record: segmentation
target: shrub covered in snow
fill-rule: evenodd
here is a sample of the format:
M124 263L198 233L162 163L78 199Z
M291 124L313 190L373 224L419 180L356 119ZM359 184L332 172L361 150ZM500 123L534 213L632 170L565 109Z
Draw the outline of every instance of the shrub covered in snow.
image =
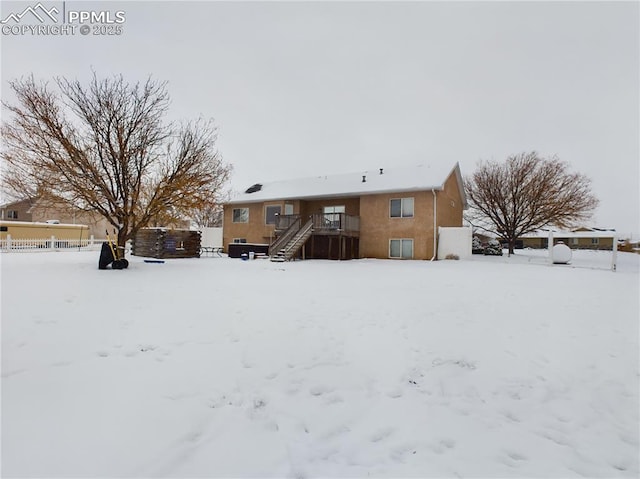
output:
M491 255L502 256L503 254L502 248L500 244L497 240L493 239L492 239L484 249L483 253L485 254L483 255Z
M484 252L484 248L481 241L480 240L477 236L474 236L472 242L472 254L483 254Z

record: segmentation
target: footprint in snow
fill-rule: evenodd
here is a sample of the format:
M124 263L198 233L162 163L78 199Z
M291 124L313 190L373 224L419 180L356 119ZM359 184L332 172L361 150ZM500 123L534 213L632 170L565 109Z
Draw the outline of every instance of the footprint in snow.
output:
M345 425L341 425L334 428L328 430L322 435L322 439L326 440L331 439L342 436L351 432L351 429Z
M507 451L507 455L512 459L518 461L526 461L527 457L523 454L516 451Z
M560 432L547 429L547 430L540 432L535 432L540 436L558 445L563 446L568 446L569 444L565 436Z
M502 411L501 414L507 419L513 422L521 422L520 418L512 412L510 411Z
M395 399L399 398L403 396L403 391L399 388L395 388L397 389L393 389L387 392L387 396L393 399Z
M418 454L417 453L417 449L413 444L408 444L396 448L391 451L390 455L391 459L397 462L404 463L406 457Z
M499 459L500 462L510 467L520 467L524 461L527 461L528 459L525 455L516 451L508 451L504 451L506 457L503 457Z
M455 440L448 438L444 438L433 444L430 447L432 451L438 454L442 454L448 450L453 449L456 444Z
M109 352L104 350L97 351L97 356L102 357L107 357L109 356Z
M54 367L63 367L71 365L73 363L70 361L60 361L50 364Z
M325 385L316 385L318 386L314 386L309 389L310 394L317 397L318 396L322 396L322 395L333 391L333 389Z
M331 396L327 396L324 402L324 404L329 405L343 403L344 401L343 397L339 395L329 395Z
M371 435L370 437L370 441L376 443L384 440L390 436L394 431L394 429L390 427L386 427L378 430Z

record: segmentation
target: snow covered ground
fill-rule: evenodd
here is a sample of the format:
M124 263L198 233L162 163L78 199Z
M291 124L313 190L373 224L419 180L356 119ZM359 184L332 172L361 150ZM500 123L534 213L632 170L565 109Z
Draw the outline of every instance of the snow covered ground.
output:
M617 274L607 270L608 254L578 252L571 266L548 266L540 252L519 251L515 257L475 257L468 261L313 261L277 263L216 258L169 260L163 264L149 264L133 256L128 271L97 270L98 252L2 254L2 477L481 477L638 477L639 424L639 292L638 255L620 254Z

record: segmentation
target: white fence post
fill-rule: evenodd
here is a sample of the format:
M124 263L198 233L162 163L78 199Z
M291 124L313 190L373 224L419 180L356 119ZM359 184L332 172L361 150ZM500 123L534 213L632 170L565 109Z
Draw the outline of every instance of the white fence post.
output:
M617 268L617 249L618 251L617 242L617 235L614 235L613 240L612 260L611 267L612 272L616 272Z
M552 266L553 264L553 232L550 228L549 232L548 245L549 257L549 261Z
M51 238L50 249L53 250L55 249L55 236L52 235Z
M7 251L10 251L12 246L12 239L10 234L7 234L6 239L6 245Z
M94 235L90 235L89 244L91 246L95 245L94 244Z

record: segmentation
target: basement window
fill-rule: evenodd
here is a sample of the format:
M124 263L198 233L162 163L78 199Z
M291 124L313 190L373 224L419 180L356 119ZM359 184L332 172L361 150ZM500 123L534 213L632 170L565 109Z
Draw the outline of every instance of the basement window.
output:
M247 208L234 208L233 211L233 223L248 223L249 221L249 209Z
M413 259L413 239L391 239L389 242L389 258Z
M395 218L412 218L414 215L414 198L402 198L398 199L390 199L390 217Z

